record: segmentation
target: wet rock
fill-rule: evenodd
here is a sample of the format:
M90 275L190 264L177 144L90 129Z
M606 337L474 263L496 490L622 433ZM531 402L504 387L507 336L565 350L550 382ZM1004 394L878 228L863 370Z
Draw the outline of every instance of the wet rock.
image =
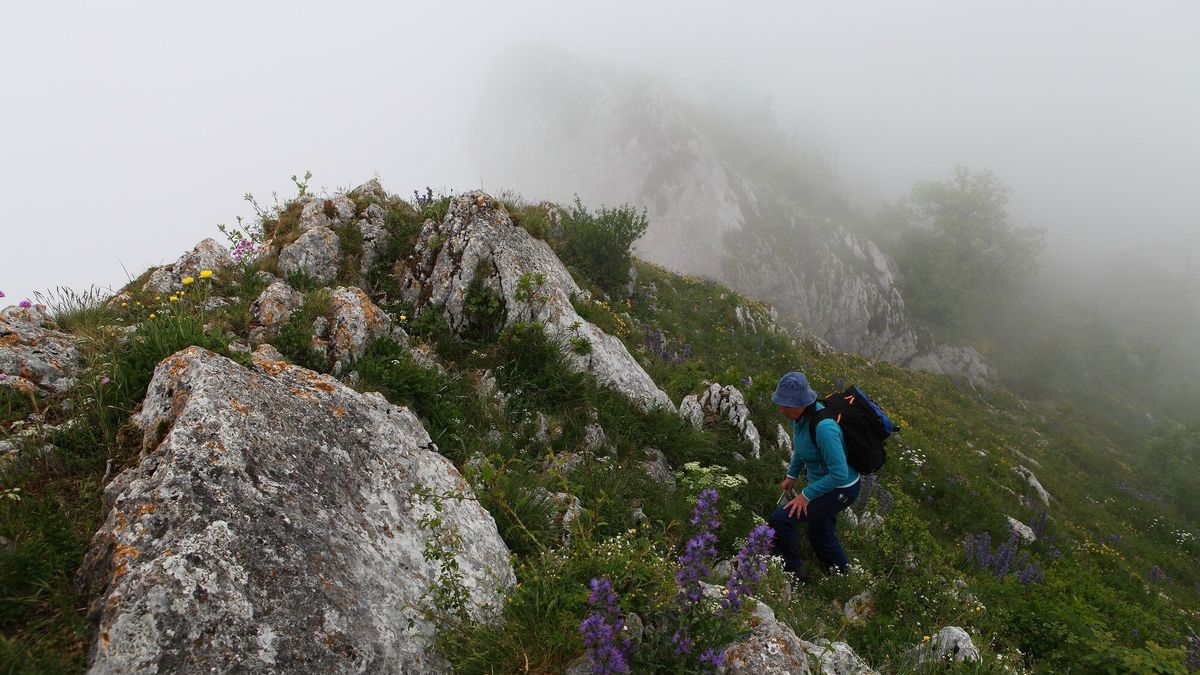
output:
M27 308L12 306L0 310L0 374L5 375L6 386L27 390L30 384L45 392L59 394L69 391L75 384L82 365L81 356L71 336L53 329L47 309L44 305L34 305Z
M452 535L463 544L457 559L469 597L467 611L481 620L495 615L505 589L515 580L492 517L480 506L452 464L442 457L411 410L389 404L378 393L358 393L332 378L276 361L261 360L251 369L194 346L165 359L156 369L141 411L131 420L141 431L142 454L136 466L120 474L106 489L111 510L91 543L77 579L93 599L90 616L99 625L90 655L90 672L449 672L448 664L433 651L434 628L420 610L438 574L438 562L423 559L428 540ZM466 498L444 498L437 532L419 524L435 508L421 491L439 494L461 491Z
M155 270L141 289L147 293L166 294L183 288L182 279L189 276L198 279L202 270L211 270L215 272L234 263L227 248L212 238L207 238L196 245L190 252L186 253L173 263Z
M400 274L405 300L416 308L429 306L439 309L453 332L461 333L471 328L473 318L467 307L468 290L474 283L495 293L501 301L503 325L532 320L542 323L553 337L586 339L592 348L585 355L568 348L563 351L573 368L593 374L601 384L623 393L642 408L675 409L668 396L660 390L618 339L609 335L578 315L569 299L581 291L548 245L515 224L492 197L482 192L470 192L454 199L443 222L427 221L419 237L415 251ZM540 279L532 293L517 293L523 280Z
M316 226L307 230L295 241L284 247L279 254L279 270L285 275L299 272L305 274L320 284L328 284L337 277L340 254L340 245L337 235L328 227Z

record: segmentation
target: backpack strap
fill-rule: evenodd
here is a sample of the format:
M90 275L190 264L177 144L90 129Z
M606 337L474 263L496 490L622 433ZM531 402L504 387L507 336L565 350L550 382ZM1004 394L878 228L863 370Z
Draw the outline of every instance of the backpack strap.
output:
M833 412L826 404L825 408L819 411L815 409L815 402L814 409L803 417L808 417L810 439L814 447L820 452L820 448L817 444L816 437L816 428L820 421L827 419L835 419Z

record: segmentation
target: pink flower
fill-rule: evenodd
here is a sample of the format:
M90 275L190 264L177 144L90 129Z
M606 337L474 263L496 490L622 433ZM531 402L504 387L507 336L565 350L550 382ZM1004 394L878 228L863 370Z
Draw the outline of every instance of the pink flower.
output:
M29 299L25 299L18 303L19 307L24 308L32 308L32 303Z
M110 382L110 378L106 376L100 380L100 384L102 385L106 385Z
M0 291L0 298L1 298L5 297L5 293L2 291Z
M0 381L3 381L7 379L7 374L0 372Z

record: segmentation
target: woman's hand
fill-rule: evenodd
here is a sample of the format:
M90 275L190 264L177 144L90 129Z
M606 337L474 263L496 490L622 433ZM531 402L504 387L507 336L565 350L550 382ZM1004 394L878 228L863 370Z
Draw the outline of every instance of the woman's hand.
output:
M795 479L790 477L786 477L780 484L780 489L781 493L790 491L794 485Z
M789 518L798 518L798 514L803 515L807 515L807 507L810 502L801 491L795 498L788 502L787 506Z

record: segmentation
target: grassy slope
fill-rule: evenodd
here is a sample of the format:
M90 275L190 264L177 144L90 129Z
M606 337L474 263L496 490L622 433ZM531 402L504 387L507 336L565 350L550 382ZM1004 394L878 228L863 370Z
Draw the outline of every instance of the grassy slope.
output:
M580 304L580 313L622 339L674 401L712 381L741 386L765 442L762 461L733 461L747 449L722 425L695 432L672 415L639 415L623 398L566 369L540 331L524 328L497 335L484 332L466 344L447 338L434 315L415 313L388 297L388 269L410 247L421 217L445 212L445 200L422 204L387 203L389 229L396 243L366 280L377 300L415 335L435 345L448 368L445 374L420 366L393 345L377 343L358 365L363 385L417 410L440 446L472 479L515 554L520 582L498 628L480 632L488 644L447 633L458 652L460 672L517 669L554 672L582 652L575 626L585 616L586 579L603 573L617 581L625 608L649 614L671 590L671 559L687 537L689 501L706 479L681 472L681 489L669 494L645 477L640 465L645 447L661 449L677 469L690 460L747 478L722 490L723 553L774 504L783 457L772 447L779 418L768 401L775 381L786 370L803 370L824 391L840 380L860 384L904 425L874 493L856 509L887 510L884 526L870 532L843 527L843 540L858 569L848 578L827 578L797 591L774 581L763 597L803 635L846 639L877 668L905 670L904 651L941 626L962 625L985 654L985 669L1023 665L1044 671L1095 670L1099 663L1182 663L1178 647L1197 618L1197 545L1174 534L1192 526L1160 501L1140 501L1112 488L1119 481L1150 491L1150 481L1103 449L1117 444L1099 426L1069 407L1030 407L1005 393L956 387L949 380L843 354L822 355L783 336L747 331L733 317L739 304L762 317L766 310L714 284L639 263L638 285L630 301ZM5 471L4 488L22 487L22 499L0 499L0 630L0 672L81 670L90 630L70 578L100 517L99 486L108 458L119 468L131 458L119 431L158 360L192 342L218 348L247 329L246 307L262 287L249 270L216 278L221 293L239 300L214 316L225 335L207 336L186 304L156 303L89 313L65 307L59 321L78 335L89 335L89 372L74 402L90 422L74 432L56 432L50 440L60 449L51 461L21 461ZM1023 504L1028 489L1014 471L1017 450L1041 464L1031 467L1054 498L1044 540L1025 548L1043 573L1031 586L968 565L964 537L988 531L997 544L1006 538L1005 513L1029 523L1035 512ZM527 498L533 484L578 495L584 508L570 546L563 547L545 504ZM547 469L547 458L577 451L593 414L606 431L616 457L588 459L575 470ZM849 624L834 606L865 590L874 594L873 618ZM130 350L95 328L118 321L139 326L148 347ZM490 368L510 400L504 409L475 393L475 373ZM511 204L522 225L546 239L550 229L537 208ZM0 400L0 435L36 404ZM307 328L297 321L281 350L304 361ZM668 649L648 643L638 665L661 668ZM549 421L550 442L534 440L539 413ZM168 307L168 322L148 320L149 305ZM634 535L629 530L636 508L649 519ZM320 312L320 290L309 289L309 309ZM286 230L295 208L268 227ZM96 389L104 374L112 375L113 389ZM1169 578L1148 581L1154 564ZM50 421L65 416L51 405Z

